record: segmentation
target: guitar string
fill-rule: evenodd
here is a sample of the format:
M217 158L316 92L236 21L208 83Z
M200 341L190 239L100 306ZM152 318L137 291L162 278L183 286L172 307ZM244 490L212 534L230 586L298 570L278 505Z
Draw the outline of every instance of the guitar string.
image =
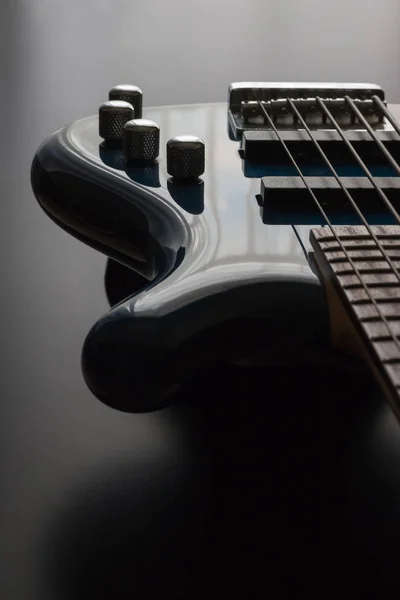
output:
M322 109L325 115L331 122L333 126L338 133L348 149L371 183L381 199L392 215L400 224L400 216L386 195L376 182L374 177L364 162L354 148L354 147L346 137L343 131L323 101L317 96L316 101ZM364 118L361 113L359 113L360 117L364 120L365 124L369 126L369 123ZM380 141L373 132L373 141ZM314 139L311 134L311 139L314 140ZM353 107L358 111L357 107ZM385 152L386 148L384 148ZM400 175L400 167L399 170Z
M308 251L307 250L304 243L296 226L292 224L291 226L295 234L299 244L300 244L300 248L301 248L305 257L306 261L309 261Z
M378 96L375 95L371 97L373 101L381 111L396 132L400 135L400 125L395 119L382 101Z
M390 337L392 338L400 352L400 344L398 338L394 335L390 325L370 291L354 261L348 253L324 209L313 191L310 187L296 161L272 120L270 116L263 105L262 101L256 99L260 107L270 126L274 132L287 155L304 184L325 221L337 243L356 274L367 296L370 300L382 321L385 325ZM382 247L379 242L377 247ZM352 204L354 201L352 197Z
M379 248L390 267L399 280L399 273L391 259L384 249L383 245L381 246L378 239L375 235L347 189L343 183L318 142L313 136L311 131L303 118L295 106L291 99L288 98L288 103L294 112L327 165L338 182L341 188L366 227L371 236ZM382 192L384 203L399 223L399 215L387 197L378 186L372 175L354 148L344 135L339 125L321 99L317 97L317 102L324 111L326 115L340 135L342 139L366 174L378 192ZM357 116L363 125L368 124L361 114L357 109ZM376 136L372 129L371 136L375 142ZM398 338L396 335L397 345L400 350ZM383 314L381 311L377 314L382 318ZM351 101L350 107L353 108L353 101ZM345 254L346 259L350 257ZM390 332L393 338L392 332L390 327ZM369 295L372 300L372 294Z
M292 102L288 99L289 104L297 116L324 160L332 172L346 196L350 201L357 214L361 219L383 255L386 259L391 269L398 278L398 273L377 237L376 237L348 191L344 186L338 175L318 143L314 138L309 128ZM340 240L336 230L334 230L325 212L323 215L330 229L341 248L345 257L349 262L368 296L376 309L378 315L384 323L389 333L399 350L400 346L398 339L393 333L389 323L380 309L379 305L372 296L367 285L363 279L361 274ZM330 113L328 117L337 130L341 131L337 123ZM317 205L320 211L321 207L318 201ZM307 186L310 193L311 191L310 187ZM357 153L355 157L360 158ZM312 197L316 198L314 192ZM387 201L390 205L388 198Z
M359 120L363 125L368 132L371 137L377 145L391 166L396 172L400 176L400 167L396 161L387 149L382 142L376 135L373 129L361 112L357 107L352 99L346 94L345 100L349 105L352 109Z
M383 245L381 245L378 238L372 229L362 212L357 205L335 169L318 142L313 136L311 131L303 118L291 99L288 97L288 104L294 112L309 136L312 142L337 181L343 192L365 227L391 268L394 274L400 282L400 275L398 270L392 262ZM380 196L383 200L386 206L391 209L392 213L400 225L400 216L391 204L388 198L379 187L372 175L353 147L344 135L336 121L329 110L323 104L321 100L317 97L317 102L318 100L322 108L326 109L326 116L331 120L332 124L342 137L343 141L354 151L355 157L367 175L376 190L381 193Z

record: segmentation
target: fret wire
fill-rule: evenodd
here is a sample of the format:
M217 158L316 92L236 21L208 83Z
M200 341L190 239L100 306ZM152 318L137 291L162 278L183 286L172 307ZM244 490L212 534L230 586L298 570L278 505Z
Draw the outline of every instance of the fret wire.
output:
M387 320L363 279L354 261L348 254L346 249L321 204L313 191L310 187L305 178L296 161L285 142L282 138L274 124L272 119L264 107L261 101L257 100L260 107L269 124L274 132L287 155L311 196L313 200L324 219L332 234L354 271L360 282L366 294L370 299L376 310L379 317L385 325L390 336L400 352L400 342L394 334Z
M353 101L349 96L345 96L346 103L348 103L359 120L363 125L368 132L371 137L380 149L383 154L392 167L399 176L400 174L400 167L393 157L384 145L381 140L379 140L375 133L373 129L357 107Z
M362 169L381 199L384 203L386 207L400 225L400 216L386 195L376 182L372 174L351 143L345 136L343 131L321 98L317 97L316 100L319 105L322 109L327 117L331 122L333 126L338 133L348 149L359 165Z
M375 95L371 97L373 101L378 107L389 122L397 133L399 136L400 134L400 126L399 124L390 112L382 101L379 97Z
M291 99L289 97L287 101L290 107L295 113L297 117L309 136L311 140L343 191L350 203L352 207L366 228L369 234L376 244L392 270L395 276L400 281L400 275L398 270L392 262L388 254L380 243L378 238L374 233L364 215L357 205L350 193L343 183L337 172L323 150L321 146L312 134L310 129ZM326 114L339 134L343 133L338 124L330 112L325 106L322 101L320 101L326 109ZM366 166L366 171L370 174L375 186L378 191L382 191L378 187L375 181ZM398 221L400 225L400 216L396 213ZM391 204L384 194L383 194L386 201ZM353 150L355 149L351 146Z

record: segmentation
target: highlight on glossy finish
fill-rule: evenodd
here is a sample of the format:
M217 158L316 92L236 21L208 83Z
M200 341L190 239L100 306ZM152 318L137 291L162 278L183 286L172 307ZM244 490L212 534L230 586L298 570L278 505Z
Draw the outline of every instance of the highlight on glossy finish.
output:
M244 364L265 360L272 364L342 360L329 346L326 308L319 282L308 262L309 234L312 224L323 224L322 214L299 215L296 207L278 208L271 217L269 197L274 194L265 178L274 177L282 180L293 176L293 167L284 155L279 164L273 160L253 161L246 157L240 130L243 119L240 108L219 104L144 109L144 116L160 126L160 155L154 164L146 165L126 160L121 146L106 145L98 136L98 117L85 118L56 132L39 149L33 162L32 185L41 207L58 225L82 241L136 271L148 281L148 285L115 307L96 323L88 335L82 353L83 372L90 389L104 402L121 410L136 411L157 409L173 401L186 379L197 372L207 373L207 365L228 362ZM304 166L310 177L326 177L326 170L316 163L311 144L307 143L310 161ZM189 142L190 147L178 159L184 162L175 165L168 152ZM338 167L343 175L360 175L356 166L346 161ZM380 131L390 131L390 126L378 120L373 126ZM234 99L244 92L240 86L230 93ZM388 177L384 165L370 167ZM249 122L262 118L254 113L245 117ZM342 206L337 218L342 220L347 208ZM385 98L376 87L366 89ZM354 95L365 88L354 86ZM264 136L270 135L270 128L265 127ZM353 122L348 129L361 128ZM180 177L181 172L190 173L190 177ZM196 147L196 155L186 153Z

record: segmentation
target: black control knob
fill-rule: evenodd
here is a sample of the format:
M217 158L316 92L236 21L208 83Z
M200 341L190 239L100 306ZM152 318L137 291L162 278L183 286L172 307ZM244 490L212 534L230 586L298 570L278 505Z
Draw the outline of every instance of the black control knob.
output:
M136 161L153 161L159 156L160 134L160 127L154 122L147 119L133 119L125 124L123 135L123 146L126 159Z
M188 180L198 178L204 173L205 167L205 145L202 139L195 136L187 135L182 135L170 139L167 144L167 170L169 174L177 180Z
M134 118L136 119L142 118L143 95L142 90L138 87L134 85L125 84L121 84L114 87L110 90L109 95L109 100L120 100L125 101L129 103L133 106L134 110Z
M101 105L99 109L99 136L108 141L122 140L124 127L127 122L133 118L134 112L132 105L124 101L109 101Z

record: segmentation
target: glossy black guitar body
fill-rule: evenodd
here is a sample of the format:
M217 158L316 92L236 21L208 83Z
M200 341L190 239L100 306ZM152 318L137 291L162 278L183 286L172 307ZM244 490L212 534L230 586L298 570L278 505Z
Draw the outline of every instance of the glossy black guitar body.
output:
M86 383L99 399L121 410L139 411L156 409L172 402L186 380L195 373L207 375L209 366L225 362L239 364L286 364L347 362L330 348L327 312L321 287L307 260L308 239L311 226L322 222L321 218L309 218L309 224L279 224L280 218L268 225L257 200L260 190L260 177L274 173L285 174L287 166L252 164L243 160L239 152L240 134L227 125L227 104L175 106L144 110L144 116L159 123L161 131L161 149L158 161L145 167L126 163L120 147L109 147L98 136L98 117L85 118L54 133L38 150L32 167L32 186L41 207L60 227L87 244L141 274L149 282L133 295L114 307L94 325L84 344L82 362ZM164 146L170 137L187 133L196 135L204 139L206 150L206 168L202 179L189 183L177 183L167 175Z

